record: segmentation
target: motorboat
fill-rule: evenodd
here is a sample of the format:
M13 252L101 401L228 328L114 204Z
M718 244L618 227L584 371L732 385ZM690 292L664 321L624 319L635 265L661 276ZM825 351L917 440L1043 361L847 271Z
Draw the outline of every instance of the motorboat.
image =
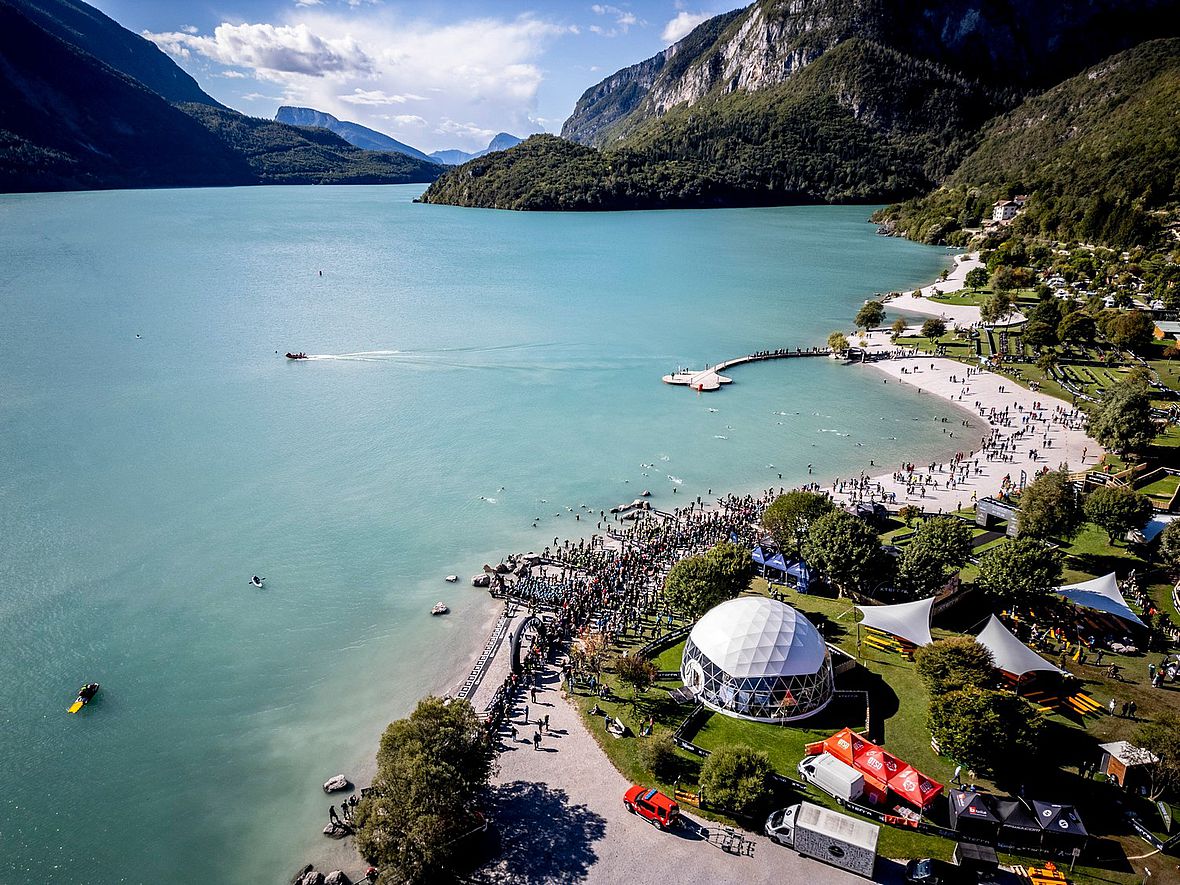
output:
M300 352L296 353L286 352L286 358L292 360L304 360L309 359L308 355L304 352Z
M253 575L249 582L251 586L259 588L263 587L265 579L256 575Z
M434 616L443 615L449 613L449 608L445 603L440 601L432 607L430 613Z
M456 583L458 580L458 576L453 574L445 577L445 581L449 583Z
M72 714L81 710L97 693L100 687L99 683L93 682L80 687L77 697L72 705L68 708L68 712Z

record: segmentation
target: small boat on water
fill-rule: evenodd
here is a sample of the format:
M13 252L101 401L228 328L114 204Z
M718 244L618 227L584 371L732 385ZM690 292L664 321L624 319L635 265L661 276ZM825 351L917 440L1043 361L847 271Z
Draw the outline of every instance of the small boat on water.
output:
M445 603L440 601L433 606L430 612L432 616L436 616L449 613L449 608Z
M286 352L286 358L292 360L304 360L309 359L308 355L304 352L300 352L296 353Z
M94 682L84 685L79 691L77 697L73 704L68 709L68 713L74 714L80 711L97 693L100 687L99 683Z
M458 580L458 576L453 574L445 577L445 581L449 583L456 583Z
M251 586L259 588L263 587L264 580L266 579L255 575L250 579L249 583Z

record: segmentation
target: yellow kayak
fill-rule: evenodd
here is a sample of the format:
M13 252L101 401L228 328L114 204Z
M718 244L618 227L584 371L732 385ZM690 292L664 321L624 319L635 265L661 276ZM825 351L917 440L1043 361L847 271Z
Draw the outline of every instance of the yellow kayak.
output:
M67 713L75 714L81 710L97 693L100 687L99 683L90 683L85 685L80 689L77 697L73 703L68 709Z

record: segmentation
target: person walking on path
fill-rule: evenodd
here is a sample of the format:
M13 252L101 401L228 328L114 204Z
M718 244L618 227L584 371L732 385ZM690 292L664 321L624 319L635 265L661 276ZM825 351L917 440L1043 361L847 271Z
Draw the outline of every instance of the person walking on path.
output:
M541 742L541 731L539 725L535 731L533 737L533 743L535 751L539 750Z
M529 722L529 705L525 703L523 711L523 722L526 726Z
M542 726L545 733L548 734L549 732L549 714L546 714L543 718L543 724Z
M1111 698L1108 705L1108 711L1111 716L1115 715L1116 703L1116 698Z
M1127 712L1127 716L1133 720L1136 720L1137 704L1132 700L1128 705Z

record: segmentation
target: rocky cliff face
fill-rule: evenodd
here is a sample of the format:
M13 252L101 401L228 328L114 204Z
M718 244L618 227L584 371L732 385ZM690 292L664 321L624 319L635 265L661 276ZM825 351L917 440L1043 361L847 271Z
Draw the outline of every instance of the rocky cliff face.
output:
M782 84L844 42L854 38L900 55L898 62L933 65L942 69L942 77L981 82L996 92L1007 91L1009 106L1030 90L1055 83L1106 56L1148 38L1179 32L1176 0L1091 0L1087 2L1044 3L1039 0L942 0L933 4L908 0L760 0L747 8L709 20L680 42L652 58L621 70L585 92L561 133L565 138L602 147L681 104L692 105L710 96L759 91ZM860 95L848 92L836 96L853 110L864 109ZM878 76L888 79L892 72L883 68Z

